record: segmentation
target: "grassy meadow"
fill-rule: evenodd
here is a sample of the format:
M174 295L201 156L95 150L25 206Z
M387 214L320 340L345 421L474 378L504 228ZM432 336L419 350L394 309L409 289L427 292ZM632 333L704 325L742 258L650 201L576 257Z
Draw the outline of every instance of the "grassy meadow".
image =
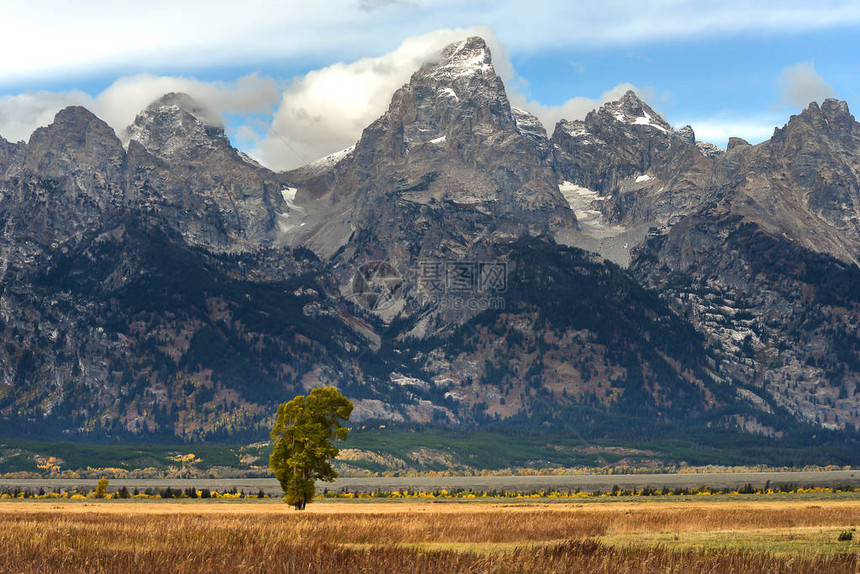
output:
M679 572L857 573L860 569L860 500L803 500L681 501L663 500L578 503L574 502L369 502L321 500L300 513L277 501L149 500L19 500L0 502L0 572L422 572L427 574L447 572Z

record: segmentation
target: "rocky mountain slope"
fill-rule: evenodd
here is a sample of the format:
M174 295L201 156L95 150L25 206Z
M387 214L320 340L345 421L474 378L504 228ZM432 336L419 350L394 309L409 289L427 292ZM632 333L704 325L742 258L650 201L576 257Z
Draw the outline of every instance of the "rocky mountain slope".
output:
M820 107L814 103L759 146L736 145L716 162L715 172L705 191L709 200L679 221L666 233L650 240L637 258L633 271L648 285L660 289L673 306L721 347L724 373L732 380L752 381L760 391L801 418L831 427L854 427L860 422L857 399L860 376L860 332L858 328L860 285L858 230L858 131L860 127L843 103L829 98Z
M139 114L128 130L129 139L126 178L131 201L139 208L155 215L181 233L188 243L221 252L241 252L282 245L289 209L286 196L282 193L286 186L284 178L254 163L231 146L222 128L209 117L207 112L184 94L167 94Z
M665 225L701 201L701 192L713 169L713 160L705 155L696 144L692 129L688 125L677 133L649 106L638 98L633 91L628 91L619 101L611 102L588 114L584 121L560 121L552 135L553 163L558 178L593 191L606 198L600 205L601 214L611 223L632 227L640 224Z
M689 126L676 131L632 92L577 121L560 121L550 139L536 117L511 107L483 39L470 38L449 46L394 94L387 112L365 129L356 146L292 172L275 174L235 150L212 115L184 94L168 94L141 112L129 128L127 150L110 127L83 108L67 108L25 144L0 141L0 337L0 425L7 433L126 438L149 436L189 440L263 436L274 404L319 384L335 384L355 401L355 419L576 434L626 441L639 437L696 436L702 441L756 435L800 446L823 440L852 445L859 425L857 391L860 358L858 140L860 128L842 101L813 105L758 147L734 139L726 152L698 141Z

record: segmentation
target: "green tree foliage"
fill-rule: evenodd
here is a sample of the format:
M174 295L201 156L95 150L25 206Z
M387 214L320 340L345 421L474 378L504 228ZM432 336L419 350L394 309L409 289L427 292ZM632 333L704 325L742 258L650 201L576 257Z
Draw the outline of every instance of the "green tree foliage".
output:
M330 464L339 451L332 440L346 440L349 431L340 423L348 421L353 409L353 404L334 387L317 387L306 396L301 395L279 406L275 423L271 432L274 448L270 457L269 468L278 480L285 494L285 501L300 511L313 500L316 480L331 482L338 476Z

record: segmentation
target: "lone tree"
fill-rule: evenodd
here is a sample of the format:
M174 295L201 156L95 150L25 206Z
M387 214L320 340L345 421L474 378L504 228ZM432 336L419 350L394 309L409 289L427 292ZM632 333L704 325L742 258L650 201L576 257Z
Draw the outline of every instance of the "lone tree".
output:
M96 490L95 488L94 495L97 498L103 498L106 496L109 485L109 481L107 477L102 477L97 483Z
M317 387L306 396L301 395L279 406L276 420L270 435L275 445L269 461L269 468L278 480L285 494L285 502L294 506L298 510L303 510L308 502L313 501L315 490L315 480L331 482L337 475L330 463L340 450L333 444L332 440L346 440L349 431L340 423L348 421L353 408L353 404L334 387Z

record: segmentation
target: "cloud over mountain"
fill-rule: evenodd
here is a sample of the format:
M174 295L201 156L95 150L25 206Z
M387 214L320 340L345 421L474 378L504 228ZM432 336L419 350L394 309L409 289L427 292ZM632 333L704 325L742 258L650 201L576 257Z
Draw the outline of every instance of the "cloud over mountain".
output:
M813 61L799 63L785 69L780 76L780 82L784 90L784 100L791 105L804 108L811 100L821 102L828 97L834 96L835 92L831 85L824 80L816 71Z

